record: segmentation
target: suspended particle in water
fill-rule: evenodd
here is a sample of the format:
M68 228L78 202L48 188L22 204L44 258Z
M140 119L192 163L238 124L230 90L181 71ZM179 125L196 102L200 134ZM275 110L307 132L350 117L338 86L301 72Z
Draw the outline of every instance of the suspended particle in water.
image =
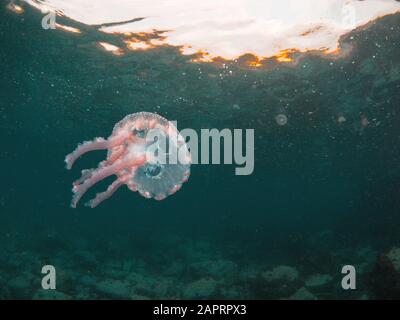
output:
M75 207L86 191L96 183L112 175L116 175L117 179L103 192L87 203L92 208L111 196L120 187L125 184L132 191L137 191L144 197L162 200L178 191L184 182L188 180L190 173L191 156L184 139L172 122L156 114L145 112L141 112L128 115L114 126L113 132L108 139L100 138L82 143L73 152L66 156L65 160L67 169L70 169L76 160L85 153L95 150L108 150L107 159L99 164L98 169L83 170L81 178L73 183L73 198L70 207ZM164 160L159 162L161 155Z
M278 114L275 118L276 123L280 126L283 126L287 124L288 119L286 115L282 114Z
M339 123L343 123L347 121L347 120L343 115L339 115L337 119L338 124Z
M361 126L363 127L367 127L370 123L368 119L365 115L361 115L360 118Z

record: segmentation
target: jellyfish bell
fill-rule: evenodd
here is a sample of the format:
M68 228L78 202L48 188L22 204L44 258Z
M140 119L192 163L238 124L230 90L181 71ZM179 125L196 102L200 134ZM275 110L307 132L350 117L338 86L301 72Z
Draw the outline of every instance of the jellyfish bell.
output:
M100 180L115 174L118 178L103 192L98 194L87 204L93 208L109 197L120 187L125 184L132 191L137 191L144 197L162 200L178 191L183 183L187 181L190 174L191 156L186 143L174 124L166 119L156 114L145 112L130 114L116 124L109 139L97 138L79 145L77 149L67 156L65 160L67 169L70 169L76 160L85 153L94 150L108 150L107 159L99 164L98 169L84 170L80 179L73 183L73 198L70 206L75 207L87 190Z

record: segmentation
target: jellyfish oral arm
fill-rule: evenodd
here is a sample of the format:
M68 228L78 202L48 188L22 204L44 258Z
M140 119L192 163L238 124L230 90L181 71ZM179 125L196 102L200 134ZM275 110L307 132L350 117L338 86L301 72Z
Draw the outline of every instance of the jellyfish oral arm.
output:
M100 166L96 169L92 171L84 171L81 178L75 182L74 181L72 192L73 190L74 195L71 203L71 207L75 208L81 197L85 194L88 189L98 182L114 174L121 172L125 169L130 169L134 167L140 166L144 164L146 160L145 156L139 156L141 157L133 158L121 159L110 165L104 166ZM120 187L120 183L115 183L110 186L111 189L106 191L102 194L98 194L96 198L93 200L93 204L97 205L98 203L112 195L113 192ZM127 178L124 175L124 178L118 178L121 184L124 184ZM91 207L92 205L90 202L89 204Z
M118 188L125 184L129 180L130 176L131 175L127 175L123 177L121 177L116 180L108 187L106 191L96 194L96 197L88 202L87 201L87 206L93 208L100 204L103 201L111 197Z
M67 169L71 169L75 161L84 154L91 151L98 150L104 150L112 148L122 144L127 137L127 135L122 134L107 140L103 138L97 138L91 141L86 141L81 144L71 153L66 156L65 160Z

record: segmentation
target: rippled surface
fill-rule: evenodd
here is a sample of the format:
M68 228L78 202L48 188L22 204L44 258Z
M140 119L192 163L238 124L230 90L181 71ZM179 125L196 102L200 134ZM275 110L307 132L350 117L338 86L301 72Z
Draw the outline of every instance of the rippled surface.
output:
M73 19L86 24L105 25L100 29L104 32L123 33L127 36L128 47L132 50L150 49L163 44L178 46L184 54L202 53L206 60L218 57L233 59L249 53L259 57L267 57L278 55L281 51L290 49L299 51L320 50L334 51L337 47L340 36L383 15L396 12L400 9L400 4L393 0L369 0L365 1L347 0L283 0L279 1L271 0L264 1L252 0L208 0L198 1L176 0L157 1L139 0L132 1L112 0L91 0L87 1L75 0L51 0L41 1L27 0L27 2L40 7L52 8Z

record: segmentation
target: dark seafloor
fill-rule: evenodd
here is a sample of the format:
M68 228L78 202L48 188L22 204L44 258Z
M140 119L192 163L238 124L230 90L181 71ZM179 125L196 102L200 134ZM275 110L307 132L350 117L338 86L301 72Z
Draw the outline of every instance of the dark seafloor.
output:
M41 13L28 7L24 15L16 15L0 7L0 135L0 299L200 299L209 298L238 299L387 299L399 297L400 286L392 279L400 279L400 200L400 14L385 17L344 37L341 41L355 46L350 56L337 61L308 55L295 67L282 64L264 68L244 68L232 63L222 66L192 63L175 48L168 47L116 57L97 48L95 41L117 41L88 27L82 35L41 29ZM190 179L176 195L160 202L146 199L123 188L96 209L84 207L70 208L71 184L82 168L93 167L105 156L104 152L93 153L80 160L72 172L65 170L64 157L81 141L109 135L115 123L128 114L141 111L156 112L171 120L178 120L178 128L255 128L255 172L249 176L234 176L234 165L193 165ZM41 269L47 263L57 268L57 291L41 290ZM355 265L357 272L357 290L342 290L342 265ZM283 127L276 124L276 114L286 114L288 121ZM387 271L380 263L385 257L393 262L393 268ZM96 186L91 195L106 188L111 178Z

